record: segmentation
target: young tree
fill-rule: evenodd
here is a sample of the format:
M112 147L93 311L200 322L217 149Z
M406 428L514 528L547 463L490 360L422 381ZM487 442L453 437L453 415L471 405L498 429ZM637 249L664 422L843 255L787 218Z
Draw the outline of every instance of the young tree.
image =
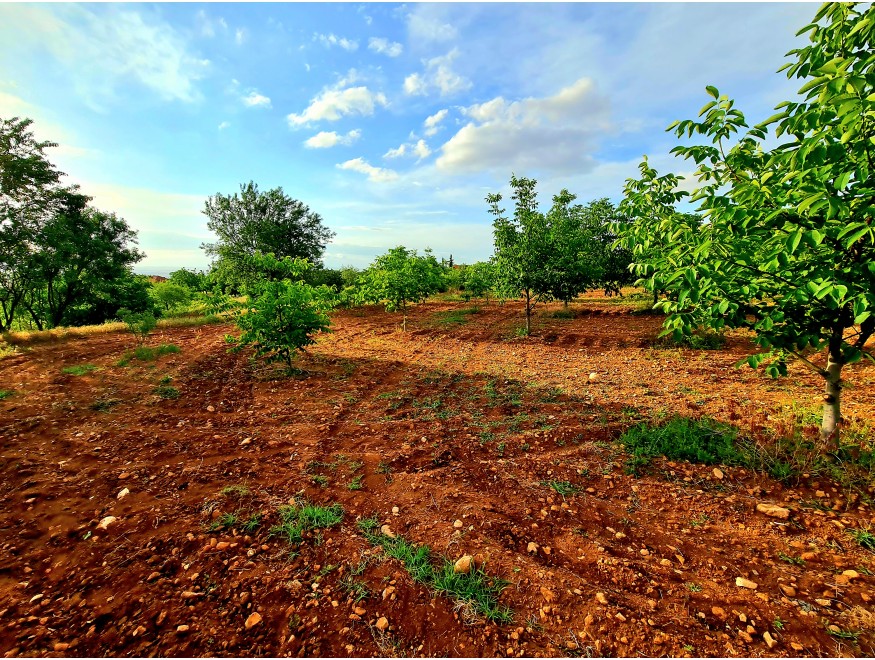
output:
M152 285L150 293L152 297L163 309L163 311L168 312L174 308L184 305L191 301L192 297L192 291L185 287L168 280L169 281L158 282Z
M258 287L252 291L249 301L239 306L235 311L235 322L242 333L240 337L232 340L236 345L235 351L247 346L253 346L257 357L265 357L268 362L284 361L290 371L293 367L292 360L296 354L315 342L314 334L329 331L330 321L328 313L335 306L335 295L326 285L315 287L304 282L303 278L310 266L305 260L287 258L277 259L274 255L257 253L249 258L247 266L253 270L264 272L266 276Z
M287 257L305 259L315 265L319 264L327 242L335 235L323 225L321 216L303 203L286 195L280 186L262 193L254 182L241 185L239 194L227 195L217 194L208 198L205 204L204 214L208 217L208 228L217 234L219 241L201 245L207 254L216 257L214 270L218 278L230 286L238 288L252 281L258 275L247 268L246 257L251 257L257 252L274 254L280 259Z
M464 271L464 285L466 290L472 297L485 298L488 305L488 297L494 286L496 276L493 262L487 261L485 262L476 262L468 266Z
M174 284L185 288L191 291L203 293L209 291L211 288L208 275L202 271L197 271L185 268L182 268L170 273L169 281Z
M422 301L440 290L444 285L444 270L428 248L422 256L418 255L416 250L409 250L401 245L379 256L369 268L362 273L359 279L360 295L362 299L374 302L384 302L387 311L401 310L403 314L402 328L406 331L406 312L408 304Z
M838 443L843 366L864 358L873 359L864 346L875 330L875 229L872 225L875 205L875 126L872 113L875 94L875 20L871 8L833 2L822 6L811 23L798 32L809 36L810 45L789 52L796 59L783 67L791 78L807 79L797 100L779 104L777 114L751 129L729 98L708 86L711 99L700 112L700 120L685 120L671 125L678 136L702 135L707 144L674 147L673 152L697 162L699 186L691 197L698 202L706 222L694 228L678 226L676 218L666 213L633 221L627 239L639 260L654 233L669 233L677 240L657 257L652 267L665 275L663 284L677 295L659 303L669 315L665 328L687 334L696 326L749 328L764 351L746 360L753 368L765 362L770 376L786 375L786 361L794 356L824 379L824 397L821 439ZM651 176L650 181L631 182L626 191L635 205L644 206L659 178ZM771 149L767 143L769 126L785 141Z

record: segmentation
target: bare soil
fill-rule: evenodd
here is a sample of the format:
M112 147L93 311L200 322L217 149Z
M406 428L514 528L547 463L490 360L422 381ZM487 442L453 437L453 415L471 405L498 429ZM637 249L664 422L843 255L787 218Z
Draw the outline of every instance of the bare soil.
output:
M812 475L791 488L752 470L657 460L637 479L623 470L627 455L615 440L629 425L666 415L712 416L758 438L788 432L794 413L820 400L819 379L795 364L788 379L776 381L734 363L754 351L747 339L736 336L716 352L653 347L662 320L594 295L571 306L575 319L553 318L560 305L538 308L534 337L516 337L523 313L519 304L481 306L476 313L448 315L471 305L433 301L411 309L405 333L399 315L368 308L338 312L332 332L298 360L303 373L291 377L252 361L247 351L230 355L224 336L232 326L170 329L151 336L148 345L174 344L182 350L151 361L116 365L133 340L122 333L35 345L0 361L0 388L14 393L0 401L0 652L12 656L860 656L873 655L875 558L846 532L873 524L869 500ZM489 624L412 579L397 560L385 558L362 537L355 520L370 516L439 556L484 555L486 572L510 581L499 601L514 611L513 624ZM306 534L298 549L268 532L278 521L277 508L298 495L318 504L341 503L345 513L340 526ZM875 367L860 364L848 368L845 414L861 421L875 418ZM225 514L262 517L258 527L216 529ZM790 509L786 521L755 511L760 502ZM354 578L370 596L356 604L344 589ZM580 492L562 497L549 483L568 481ZM97 367L84 375L64 374L61 368L86 364ZM754 589L736 586L737 577L755 583Z

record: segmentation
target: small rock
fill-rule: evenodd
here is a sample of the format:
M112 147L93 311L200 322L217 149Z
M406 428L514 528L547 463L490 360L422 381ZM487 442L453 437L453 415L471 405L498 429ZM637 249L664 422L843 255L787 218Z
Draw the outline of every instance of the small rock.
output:
M385 524L381 526L380 531L381 533L389 538L396 538L395 534L389 525Z
M713 476L718 480L722 480L724 477L724 473L720 469L715 467L712 471Z
M805 552L800 555L800 558L804 561L812 561L816 560L818 556L816 552Z
M385 631L389 627L389 623L387 617L380 617L376 623L376 628L381 631Z
M603 605L608 605L608 601L604 593L598 591L595 595L595 600L596 598L597 602Z
M397 506L393 506L392 509L392 514L396 516L398 516L400 513L400 508Z
M64 643L61 642L54 644L54 651L58 652L62 652L66 651L70 648L70 644L68 643Z
M727 615L724 609L718 606L713 606L711 609L712 614L722 619L726 619Z
M177 627L176 632L182 634L187 633L190 629L189 625L182 624Z
M778 643L771 635L768 631L765 631L762 636L768 647L770 649L774 648Z
M208 405L207 407L207 411L211 413L214 412L215 412L215 407L211 405Z
M188 591L183 591L181 595L183 599L188 599L200 597L204 595L204 594L200 592Z
M791 648L795 651L800 652L804 650L804 646L796 642L791 642L790 644Z
M228 542L224 541L222 542L218 542L215 547L216 549L220 551L228 549L230 547L230 543Z
M529 542L527 548L527 552L532 553L537 553L537 552L539 548L538 544L534 542Z
M107 516L100 521L97 527L99 529L104 530L108 529L109 526L117 521L117 518L114 516Z
M132 637L136 637L144 633L147 629L143 626L141 625L136 628L132 633Z
M846 577L850 580L852 579L856 579L860 577L860 574L856 571L852 569L848 569L848 570L843 571L842 575Z
M254 612L248 616L244 624L247 631L249 630L258 624L262 621L262 616L258 612Z
M473 557L470 555L465 555L455 562L454 567L454 573L459 574L466 574L471 572L473 563Z
M596 372L590 372L588 378L589 382L597 382L599 379L599 374Z
M761 502L757 504L756 509L759 512L771 517L782 519L788 519L790 512L788 509L771 504Z
M462 528L464 523L460 520L458 519L454 521L453 526L453 527L457 529L461 529Z
M750 634L745 631L738 630L738 636L742 639L747 643L749 644L753 642L753 639Z
M360 607L356 607L354 610L354 614L358 616L362 616L366 614L366 612L365 608Z
M116 498L117 500L121 500L122 499L129 494L130 494L130 492L128 488L124 488L117 494Z
M615 618L620 621L623 622L624 622L626 621L626 617L621 613L620 614L619 612L615 614Z
M160 626L164 621L166 618L168 613L166 610L162 610L158 615L156 618L156 625Z
M540 591L543 598L546 603L552 603L555 599L555 594L550 590L545 587L540 587Z
M752 581L746 579L742 577L737 577L735 581L737 587L739 587L754 590L758 588L758 584Z
M781 584L779 587L782 593L789 598L792 598L796 596L796 590L792 586Z
M246 438L240 442L241 447L242 446L245 446L251 444L251 438Z
M670 560L666 558L662 558L659 563L663 566L666 567L671 567L672 565L671 561Z

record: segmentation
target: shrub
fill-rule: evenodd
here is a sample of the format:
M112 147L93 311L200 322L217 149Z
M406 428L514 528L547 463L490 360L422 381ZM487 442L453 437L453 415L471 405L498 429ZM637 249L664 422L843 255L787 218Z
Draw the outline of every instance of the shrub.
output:
M709 464L720 463L730 465L746 464L748 460L744 453L737 448L735 443L738 433L734 427L706 418L696 420L677 416L659 425L643 423L630 428L620 438L620 442L636 457L664 456L670 459Z
M151 311L146 311L135 313L126 308L121 308L118 313L120 320L125 323L128 329L135 337L139 346L143 345L149 333L156 327L157 321L154 315Z

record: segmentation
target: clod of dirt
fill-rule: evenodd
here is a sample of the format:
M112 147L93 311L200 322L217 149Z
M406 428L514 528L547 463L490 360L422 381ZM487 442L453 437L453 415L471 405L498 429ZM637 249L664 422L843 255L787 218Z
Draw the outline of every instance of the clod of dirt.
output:
M106 530L109 526L117 521L117 518L114 516L107 516L102 519L98 524L97 528L101 530Z
M389 624L387 617L380 617L376 623L376 628L382 632L389 628Z
M529 542L527 548L527 552L532 553L537 553L539 548L538 544L534 542Z
M758 584L742 577L737 577L735 582L737 587L755 590L758 588Z
M788 509L767 503L758 503L756 509L759 512L771 517L782 519L788 519L790 512Z
M246 620L244 624L246 629L249 630L260 623L262 620L262 616L257 612L252 612Z
M471 572L474 559L471 555L465 555L455 562L454 567L454 573L459 574L463 574Z
M604 593L600 592L597 592L595 596L597 602L603 605L608 605L608 601Z
M130 492L128 488L124 488L117 494L116 499L120 500L127 496Z

